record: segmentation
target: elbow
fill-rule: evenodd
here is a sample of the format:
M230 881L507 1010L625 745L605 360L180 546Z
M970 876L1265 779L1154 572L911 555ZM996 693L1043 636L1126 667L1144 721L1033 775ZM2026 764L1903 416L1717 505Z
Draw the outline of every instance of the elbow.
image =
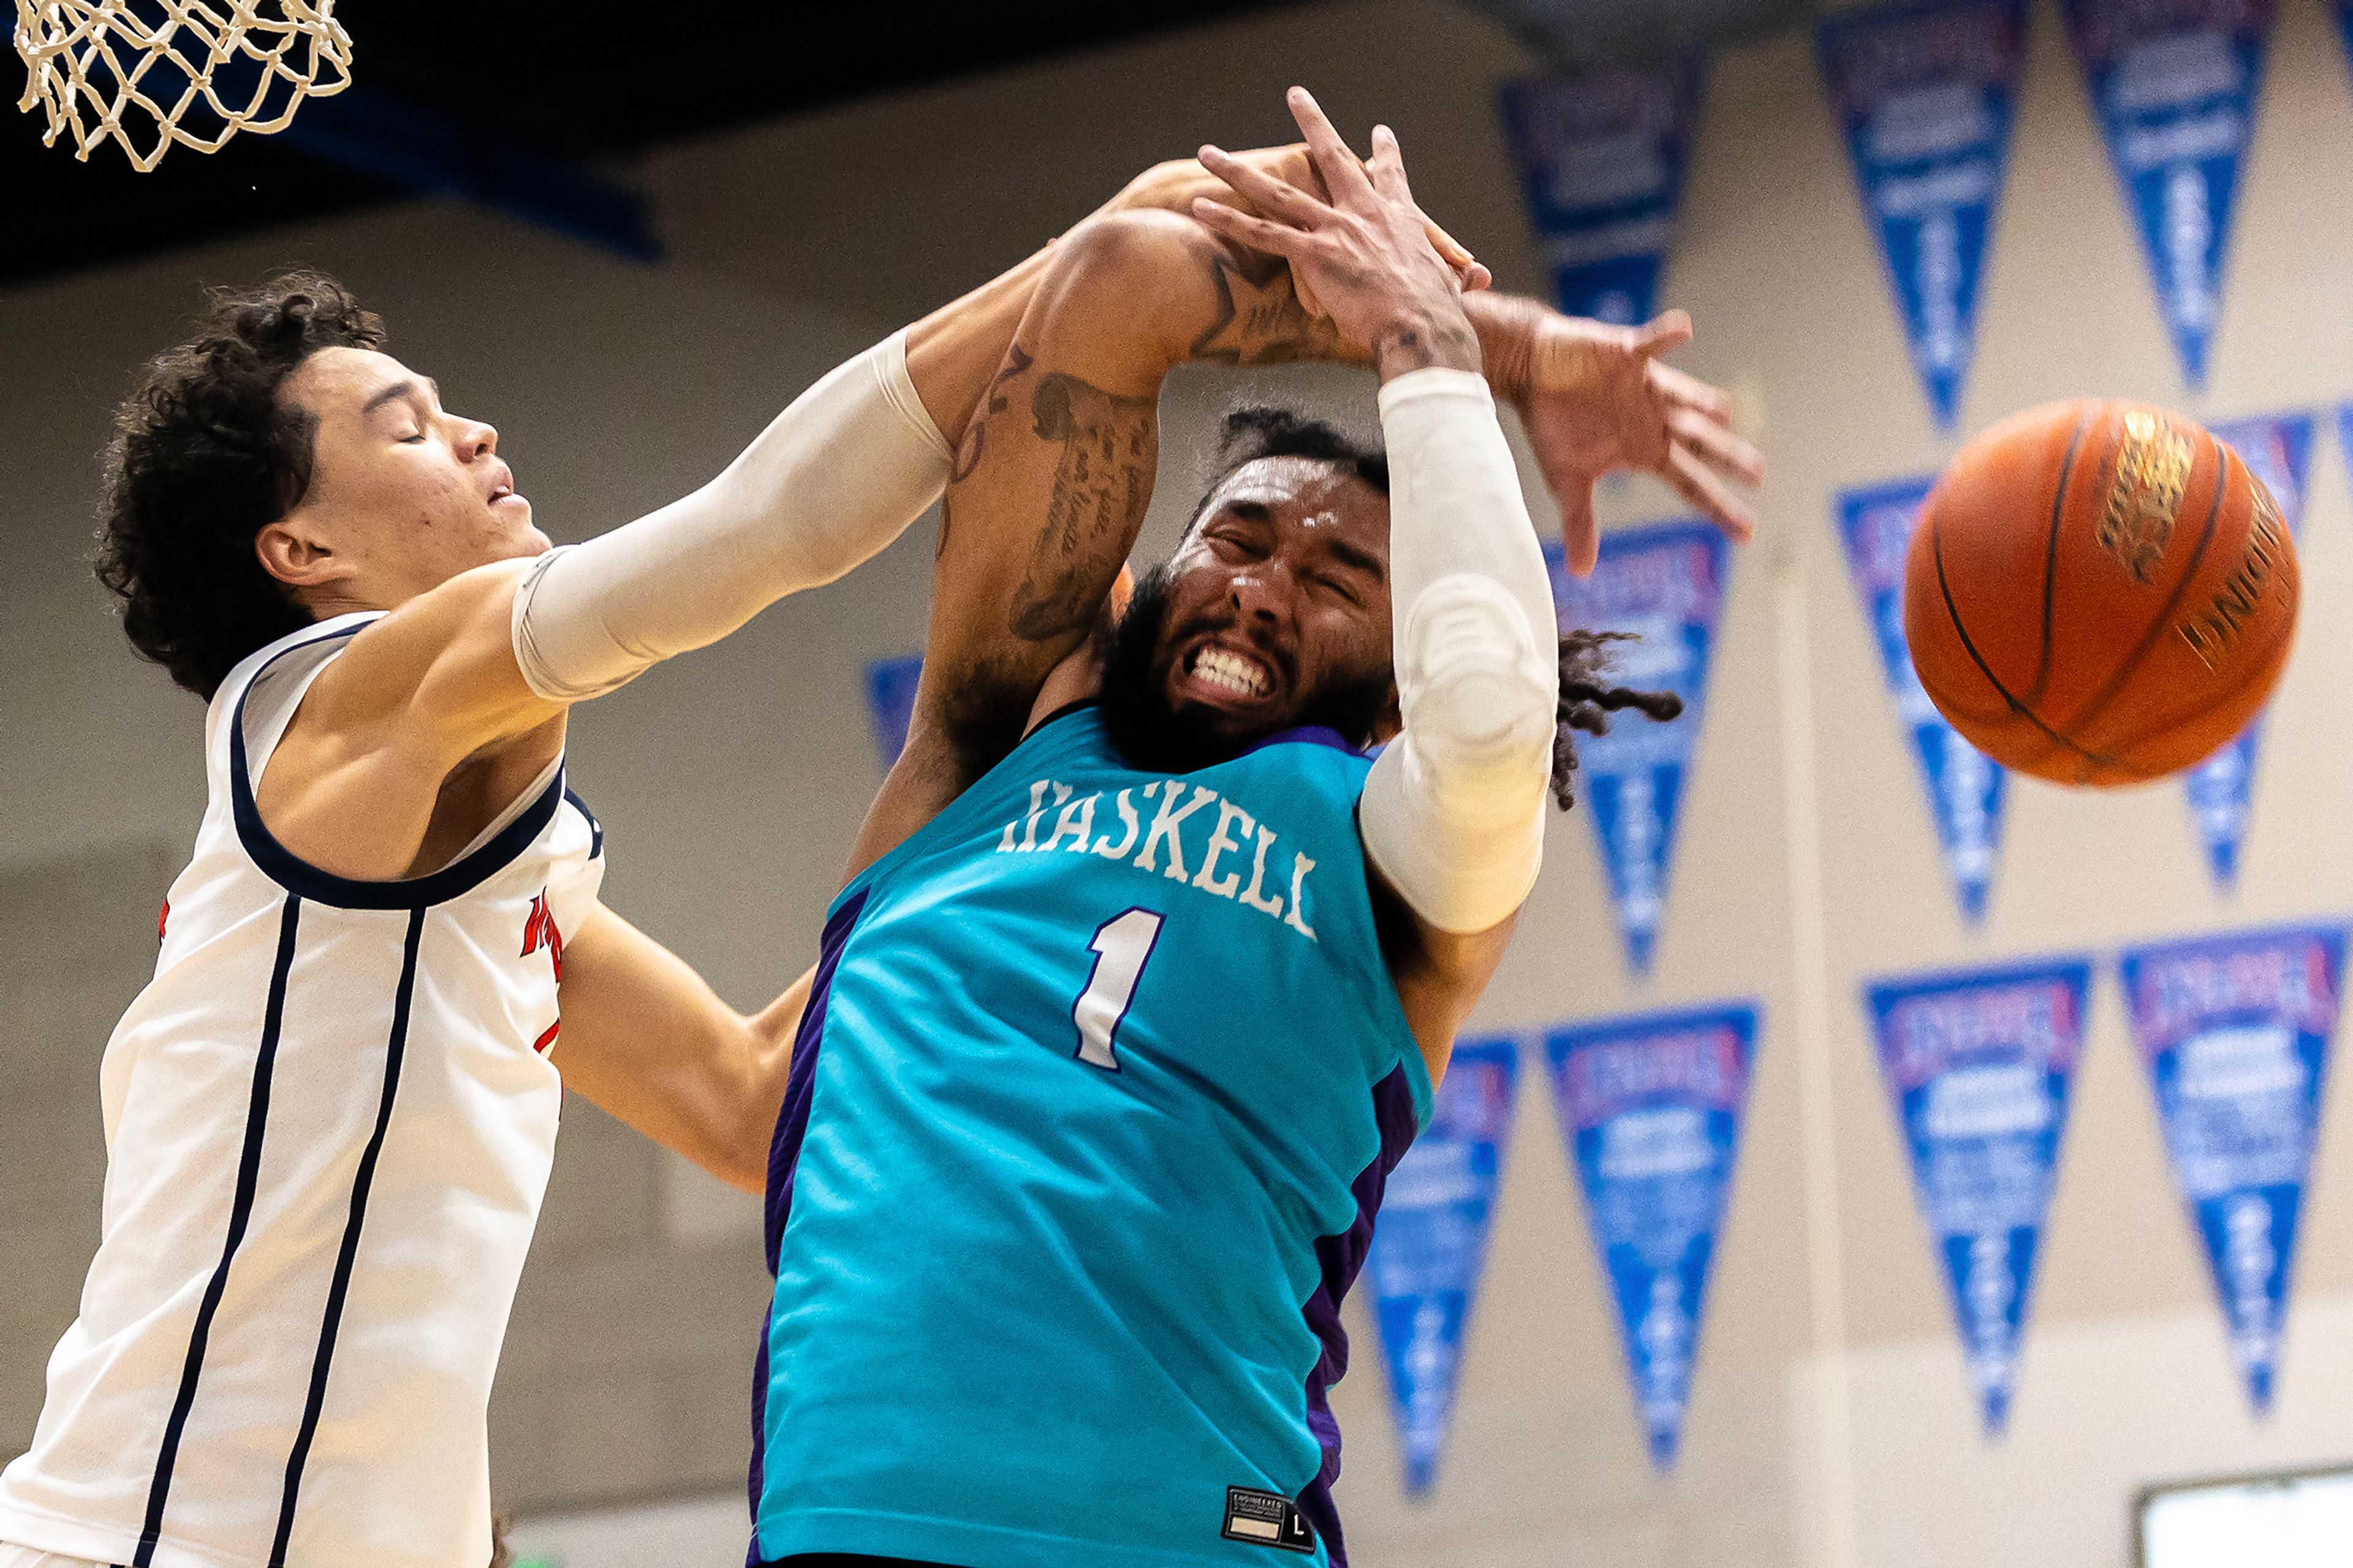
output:
M1077 226L1058 242L1054 259L1039 289L1051 310L1122 324L1124 331L1146 332L1166 349L1172 363L1184 358L1198 331L1212 324L1219 304L1218 272L1214 258L1222 243L1191 217L1157 208L1099 214Z

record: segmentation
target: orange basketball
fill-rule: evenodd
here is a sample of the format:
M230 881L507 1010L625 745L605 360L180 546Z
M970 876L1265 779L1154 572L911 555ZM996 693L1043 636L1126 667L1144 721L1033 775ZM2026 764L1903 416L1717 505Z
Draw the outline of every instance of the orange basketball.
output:
M2136 404L2080 400L2038 407L2000 423L1964 447L1931 492L1908 548L1905 625L1917 675L1938 710L1967 739L2005 766L2063 784L2110 787L2151 779L2197 763L2236 736L2271 693L2288 655L2301 591L2293 542L2274 499L2232 449L2179 415Z

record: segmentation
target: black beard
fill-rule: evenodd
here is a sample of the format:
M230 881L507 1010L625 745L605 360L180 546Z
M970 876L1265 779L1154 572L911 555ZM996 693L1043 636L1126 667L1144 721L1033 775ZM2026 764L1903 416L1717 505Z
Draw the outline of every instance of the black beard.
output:
M1169 614L1170 568L1166 563L1149 569L1138 581L1129 605L1114 629L1105 658L1100 703L1106 731L1124 757L1139 771L1185 773L1235 759L1271 734L1312 725L1331 729L1359 749L1370 745L1392 701L1393 678L1388 667L1330 682L1309 695L1298 714L1244 735L1220 731L1216 715L1207 709L1170 704L1158 657Z

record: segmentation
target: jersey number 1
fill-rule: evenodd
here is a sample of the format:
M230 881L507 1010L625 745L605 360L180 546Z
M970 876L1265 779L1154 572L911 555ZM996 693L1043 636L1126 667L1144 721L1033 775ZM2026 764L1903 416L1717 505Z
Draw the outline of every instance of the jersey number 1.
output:
M1134 907L1099 926L1089 945L1097 956L1087 985L1073 1005L1072 1015L1078 1034L1077 1058L1093 1066L1112 1071L1120 1070L1114 1049L1114 1036L1131 1003L1139 979L1164 921L1161 914Z

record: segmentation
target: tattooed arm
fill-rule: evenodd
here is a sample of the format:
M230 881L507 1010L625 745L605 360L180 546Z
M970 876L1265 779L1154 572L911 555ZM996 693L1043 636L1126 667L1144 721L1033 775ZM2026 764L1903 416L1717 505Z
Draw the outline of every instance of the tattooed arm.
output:
M922 825L1017 744L1047 678L1091 633L1142 524L1157 466L1156 404L1162 381L1175 365L1197 359L1238 365L1346 357L1331 325L1300 307L1286 263L1234 252L1189 217L1155 210L1103 214L1064 236L1047 260L1015 335L962 437L945 498L924 661L906 745L871 811L851 861L852 875Z

